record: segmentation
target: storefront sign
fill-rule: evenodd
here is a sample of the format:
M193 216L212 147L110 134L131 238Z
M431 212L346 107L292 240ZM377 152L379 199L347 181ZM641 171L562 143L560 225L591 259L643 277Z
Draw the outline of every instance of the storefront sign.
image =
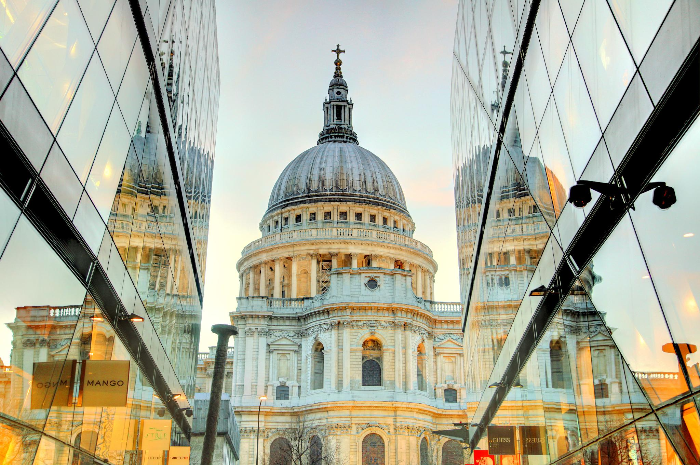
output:
M190 447L182 446L173 446L169 448L168 459L168 465L190 465Z
M545 427L541 426L520 426L519 429L520 438L522 446L522 455L547 455L546 432Z
M474 465L495 465L495 459L494 455L489 455L489 451L483 450L475 450L473 455L474 459Z
M140 430L141 440L140 449L146 451L158 450L163 451L170 448L171 428L171 420L157 420L143 419L141 422L141 426Z
M33 372L31 392L31 409L47 409L53 406L61 406L63 407L72 405L76 364L76 360L64 360L66 361L42 362L36 362L33 366Z
M517 452L515 450L515 426L488 426L488 448L490 453L494 455L513 455Z
M127 400L129 380L129 375L130 361L105 361L85 360L83 364L81 376L81 399L83 407L125 407Z
M153 451L144 451L143 456L142 465L164 465L164 451Z

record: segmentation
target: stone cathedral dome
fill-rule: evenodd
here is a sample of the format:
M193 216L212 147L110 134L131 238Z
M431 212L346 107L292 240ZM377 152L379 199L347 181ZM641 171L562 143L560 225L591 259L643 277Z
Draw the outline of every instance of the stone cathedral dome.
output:
M352 126L352 100L348 98L347 82L343 78L341 68L342 61L337 56L335 73L329 85L328 96L324 103L324 126L319 136L318 144L302 153L287 165L273 187L269 200L267 214L292 206L320 202L343 202L373 205L397 211L409 217L402 188L393 172L382 160L371 152L359 146L357 138Z

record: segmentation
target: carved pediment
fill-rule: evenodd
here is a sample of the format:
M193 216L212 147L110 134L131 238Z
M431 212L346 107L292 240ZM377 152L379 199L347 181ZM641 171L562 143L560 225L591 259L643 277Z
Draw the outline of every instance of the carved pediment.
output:
M451 338L449 338L445 340L436 345L435 347L444 348L450 348L461 349L462 345L458 342Z
M286 337L282 337L269 343L270 349L273 350L296 350L300 347L298 343Z

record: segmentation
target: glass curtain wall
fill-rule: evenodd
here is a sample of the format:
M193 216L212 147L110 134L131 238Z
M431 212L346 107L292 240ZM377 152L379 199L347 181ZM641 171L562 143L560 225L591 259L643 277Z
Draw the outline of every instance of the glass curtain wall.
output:
M700 6L695 1L555 0L461 0L459 6L454 46L451 110L455 193L468 396L471 448L488 449L488 427L514 426L518 445L511 455L497 455L499 463L696 464L700 462L700 308L695 300L700 288L698 264L700 224L693 203L699 195L697 149L700 140L700 101L698 47ZM578 209L568 201L569 189L580 180L614 183L620 193L602 196L593 189L587 205ZM656 206L652 182L664 182L675 190L676 203L666 210ZM539 448L525 447L529 440L543 445Z
M219 96L219 71L214 0L158 2L130 0L6 0L0 14L0 143L3 147L0 178L0 463L139 463L146 458L142 450L143 419L173 420L169 445L188 445L190 422L182 412L194 394ZM92 361L128 361L126 401L116 406L87 406L82 382Z

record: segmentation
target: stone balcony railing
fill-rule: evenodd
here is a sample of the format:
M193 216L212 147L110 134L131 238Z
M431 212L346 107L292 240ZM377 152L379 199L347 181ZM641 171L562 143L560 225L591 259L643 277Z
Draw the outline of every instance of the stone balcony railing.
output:
M387 243L399 245L413 249L432 257L432 251L428 246L417 240L403 234L379 228L374 229L348 226L336 226L324 228L304 229L299 229L284 231L264 236L248 244L241 253L244 257L252 252L268 246L295 242L325 239L353 239Z
M237 297L239 309L246 310L250 310L267 311L268 309L285 310L292 312L301 312L312 309L319 305L317 298L272 298L263 296L259 297ZM418 306L432 313L447 316L459 316L461 313L461 303L457 302L443 302L419 299L418 297L417 302Z

